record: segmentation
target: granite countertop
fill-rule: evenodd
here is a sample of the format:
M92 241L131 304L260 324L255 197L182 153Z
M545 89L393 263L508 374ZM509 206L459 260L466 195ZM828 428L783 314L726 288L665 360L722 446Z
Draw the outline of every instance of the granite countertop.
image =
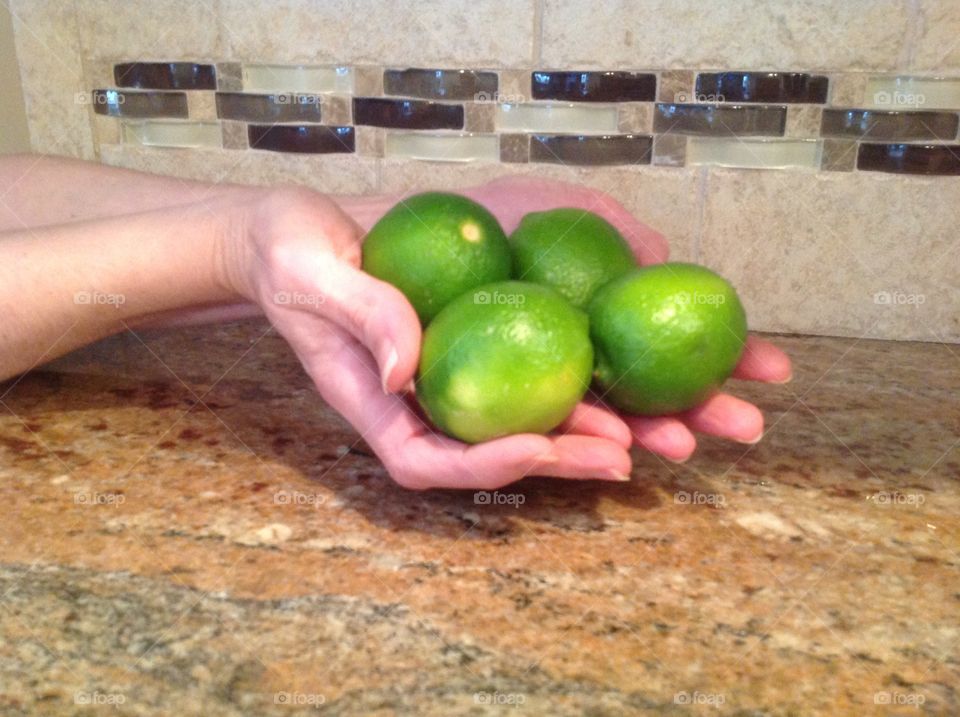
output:
M478 504L471 492L406 492L393 484L354 432L317 397L287 346L260 321L117 337L0 386L0 500L0 714L264 715L515 714L582 715L673 714L960 714L960 444L960 346L801 337L777 338L796 360L794 382L765 388L737 382L733 390L758 402L767 414L768 436L752 448L705 438L695 458L681 467L638 454L631 484L527 480L505 492L499 505Z

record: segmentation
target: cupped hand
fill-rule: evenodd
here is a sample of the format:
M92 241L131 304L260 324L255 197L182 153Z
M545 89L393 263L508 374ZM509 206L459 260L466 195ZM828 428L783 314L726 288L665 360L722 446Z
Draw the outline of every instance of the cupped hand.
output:
M525 213L560 207L579 207L599 214L618 228L631 245L640 264L645 265L663 262L668 259L668 246L664 236L639 221L622 205L609 195L588 187L538 178L508 177L466 190L465 194L480 202L496 215L508 232L512 231ZM679 463L689 458L696 448L695 432L717 436L748 444L758 442L763 435L764 417L756 406L726 393L719 393L693 409L672 416L650 417L625 416L618 419L611 413L606 419L612 430L614 419L622 421L622 430L629 430L639 446ZM768 341L750 335L735 373L734 378L770 383L786 383L792 376L791 362L786 354ZM593 417L603 408L594 406Z
M325 400L357 429L399 484L416 490L437 487L495 489L530 474L570 478L625 480L630 471L631 430L619 418L601 407L582 404L554 435L519 434L471 446L439 434L424 421L404 389L412 383L419 357L421 328L413 308L397 289L360 271L362 229L334 201L308 190L283 189L272 191L242 211L230 272L241 295L258 304L277 330L288 341Z

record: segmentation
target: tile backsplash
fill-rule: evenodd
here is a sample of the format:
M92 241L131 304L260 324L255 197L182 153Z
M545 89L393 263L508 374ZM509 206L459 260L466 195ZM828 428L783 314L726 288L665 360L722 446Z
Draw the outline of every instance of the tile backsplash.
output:
M164 0L111 3L83 0L63 7L51 0L14 0L15 28L34 149L209 180L260 183L299 181L326 191L409 190L458 186L507 174L546 176L589 184L614 196L671 240L674 256L722 268L741 289L754 326L758 329L960 342L960 315L955 252L960 205L950 199L960 186L960 49L960 5L930 0L790 3L616 2L600 11L595 4L531 0L506 7L491 0L454 0L420 16L397 16L387 3L359 0L346 13L340 4L319 0L290 0L270 6L224 0L213 6Z

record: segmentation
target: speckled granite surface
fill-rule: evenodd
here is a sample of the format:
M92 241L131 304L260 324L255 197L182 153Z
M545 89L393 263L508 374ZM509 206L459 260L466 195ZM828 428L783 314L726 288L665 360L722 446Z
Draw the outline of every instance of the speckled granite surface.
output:
M797 363L792 385L764 388L738 383L733 390L757 400L767 413L768 436L754 448L704 439L696 458L681 467L638 455L633 482L621 486L531 479L504 493L499 505L476 504L473 493L410 493L394 487L351 430L315 396L286 345L258 321L219 327L116 337L0 388L0 714L262 715L515 714L559 715L692 714L792 715L953 714L960 712L960 404L960 347L816 338L780 338Z

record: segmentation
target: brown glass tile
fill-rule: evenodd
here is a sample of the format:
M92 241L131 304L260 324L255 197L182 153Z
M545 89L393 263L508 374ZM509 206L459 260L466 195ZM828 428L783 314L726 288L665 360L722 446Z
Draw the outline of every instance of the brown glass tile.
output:
M134 92L118 90L99 89L93 90L92 97L95 112L104 115L129 118L146 118L157 117L186 118L188 114L187 96L181 92Z
M355 151L354 128L316 125L254 125L248 127L249 146L254 149L296 153L351 153Z
M662 103L655 106L654 131L658 133L672 133L709 136L783 136L786 117L786 108L782 106L707 104L686 104Z
M608 135L598 136L576 135L535 135L531 137L530 150L530 161L537 162L591 166L610 165L650 164L652 141L650 136L640 135Z
M376 126L388 128L415 129L462 129L464 125L464 109L462 105L450 105L420 100L355 97L353 101L353 115L355 124Z
M547 71L540 70L532 72L532 99L581 102L653 101L656 97L656 76L651 73L639 73L612 71Z
M960 145L899 144L862 143L859 148L857 168L861 170L886 172L902 174L937 175L960 175Z
M803 73L765 72L719 72L717 73L700 73L697 78L695 91L699 101L824 104L827 99L829 83L826 76ZM700 98L704 96L718 98L706 100Z
M284 94L251 94L218 92L216 96L218 118L261 123L284 122L320 122L322 114L320 99L318 95Z
M114 80L119 87L170 90L216 90L216 73L213 65L182 62L156 63L148 62L117 63L114 67Z
M889 141L928 140L951 141L956 139L958 128L958 117L956 113L911 111L904 112L850 109L828 109L824 111L821 126L821 135L825 137L845 137L855 139L885 140Z
M496 101L498 89L498 79L496 73L467 70L411 69L401 70L385 70L383 76L384 94L440 100L453 100Z

